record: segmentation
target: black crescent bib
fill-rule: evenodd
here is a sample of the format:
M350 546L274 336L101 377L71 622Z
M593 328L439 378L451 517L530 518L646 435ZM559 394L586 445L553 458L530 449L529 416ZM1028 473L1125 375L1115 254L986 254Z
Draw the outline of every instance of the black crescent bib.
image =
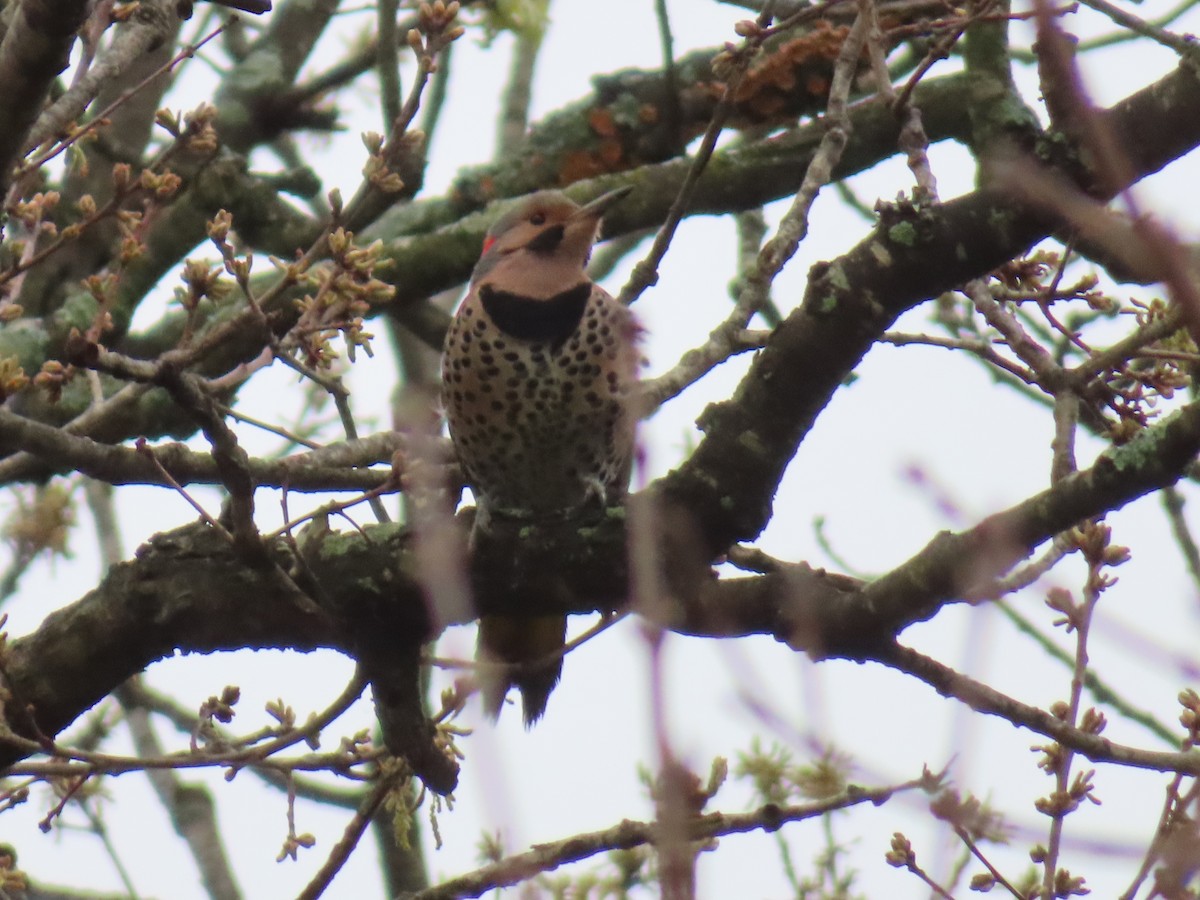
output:
M561 343L578 328L594 284L586 281L546 299L533 299L483 285L480 290L481 302L486 313L497 327L506 334L517 339L530 342Z

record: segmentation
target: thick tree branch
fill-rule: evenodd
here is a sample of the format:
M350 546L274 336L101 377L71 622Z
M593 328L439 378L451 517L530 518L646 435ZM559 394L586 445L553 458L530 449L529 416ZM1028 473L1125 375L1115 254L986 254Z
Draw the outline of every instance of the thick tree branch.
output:
M91 6L84 0L22 0L0 44L0 83L5 87L0 93L0 200L8 194L13 166L20 158L26 146L29 131L40 112L53 80L66 68L76 33L88 15Z
M755 538L769 520L772 499L786 466L839 386L900 314L926 300L995 268L1050 234L1059 225L1047 212L1022 206L1007 192L986 188L932 209L886 209L876 230L845 256L813 269L804 301L774 333L731 399L708 408L699 424L707 434L687 462L668 477L665 491L695 512L710 553L716 555L735 542ZM1103 113L1117 143L1128 150L1131 177L1143 178L1200 144L1200 82L1189 68L1183 67Z
M204 652L257 645L310 650L338 639L333 619L310 612L285 593L267 569L256 571L234 563L233 548L205 526L195 525L159 537L139 550L135 560L114 566L101 584L78 602L48 615L34 634L14 642L3 654L0 681L9 695L4 708L10 728L28 736L56 734L82 712L153 661L170 655L178 648ZM13 746L0 747L0 759L6 766L18 758Z
M337 0L317 0L313 2L285 0L268 20L266 31L254 44L250 52L223 80L216 97L219 114L219 130L223 141L238 152L247 152L257 144L268 141L288 130L316 125L327 128L333 125L332 117L281 101L293 84L298 73L337 10Z
M111 484L151 484L170 486L160 470L144 453L132 448L99 443L0 409L0 450L7 453L22 452L30 454L29 474L42 479L50 474L76 471ZM383 433L361 441L332 445L321 450L275 459L251 459L249 464L256 486L282 487L301 492L340 490L369 491L384 487L392 477L391 471L356 467L389 461L404 441L395 433ZM211 454L194 451L180 442L153 446L152 451L159 464L178 485L222 483L217 463Z
M74 604L50 615L36 632L13 642L2 660L4 681L13 698L5 709L9 725L17 733L53 735L131 675L172 651L207 652L247 647L336 648L355 656L381 647L416 646L434 629L472 617L474 611L427 610L405 532L395 526L377 526L359 534L319 534L307 542L305 582L325 613L317 615L298 603L281 580L241 562L230 545L202 524L155 537L132 561L117 566L98 588ZM717 580L704 571L668 569L669 605L645 611L665 625L683 633L725 637L756 633L772 635L814 655L887 660L895 634L978 582L999 575L1041 543L1077 521L1106 513L1178 478L1200 449L1200 401L1195 401L1127 445L1104 454L1093 467L1063 479L1048 490L960 534L942 534L911 560L869 585L795 564L762 576ZM629 591L625 518L613 515L597 525L566 532L559 525L549 540L527 525L480 547L471 564L478 611L522 615L609 610L624 604ZM533 572L540 581L540 590L523 593L520 609L509 608L514 584L528 584ZM639 537L669 543L680 534L672 519L661 517L659 534ZM631 501L636 516L661 497L657 484ZM9 765L23 755L11 747L0 750L0 765ZM283 547L276 547L278 565L290 565Z

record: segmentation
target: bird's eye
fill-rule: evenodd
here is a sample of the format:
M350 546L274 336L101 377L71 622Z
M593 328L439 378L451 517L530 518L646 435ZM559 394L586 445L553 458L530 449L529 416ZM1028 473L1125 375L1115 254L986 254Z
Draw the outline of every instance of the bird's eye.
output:
M537 226L544 224L546 220L546 215L542 212L535 212L530 218L531 223Z

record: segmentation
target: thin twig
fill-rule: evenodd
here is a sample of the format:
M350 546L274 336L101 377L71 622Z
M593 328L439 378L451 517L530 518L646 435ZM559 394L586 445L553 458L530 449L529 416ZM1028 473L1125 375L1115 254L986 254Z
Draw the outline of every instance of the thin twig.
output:
M78 805L89 823L90 830L99 838L130 900L138 900L139 895L135 887L130 873L124 864L110 836L102 818L93 810L87 799L83 797Z
M279 758L280 752L299 743L313 741L360 697L367 684L361 673L357 670L343 692L323 711L312 717L302 725L276 737L251 746L224 751L191 751L146 758L106 754L52 744L53 760L45 763L36 762L19 764L7 770L7 774L46 777L89 777L96 774L118 775L127 772L167 768L175 769L209 767L229 768L228 778L244 767L259 766L283 772L333 770L346 777L354 777L353 766L372 762L382 751L363 752L346 748L327 753L312 753L292 758ZM46 753L46 748L41 742L22 737L0 725L0 741L16 746L30 754Z
M1162 493L1163 504L1167 513L1174 537L1194 582L1200 587L1200 550L1183 513L1185 501L1181 492L1174 486L1167 486Z
M377 811L389 793L400 785L409 774L407 766L397 765L389 773L382 775L369 793L363 799L351 820L346 826L342 837L334 846L325 862L301 892L297 896L297 900L315 900L323 894L359 844Z
M377 17L376 64L380 87L380 98L384 129L389 130L400 115L400 91L397 22L398 0L379 0L377 7Z
M1195 62L1200 51L1194 35L1177 35L1150 21L1144 20L1105 0L1079 0L1082 4L1095 10L1110 18L1113 22L1135 33L1171 49L1187 60Z
M1179 802L1179 790L1184 777L1177 774L1171 780L1166 790L1163 805L1153 838L1147 847L1141 865L1129 888L1120 896L1119 900L1134 900L1141 886L1149 875L1154 863L1158 860L1164 843L1169 833L1168 829Z
M949 338L926 334L911 334L895 332L884 332L879 341L899 347L909 345L922 345L952 350L961 350L972 354L1011 375L1028 385L1037 385L1037 379L1032 371L1015 363L997 352L991 343L972 337L961 337Z
M122 686L121 690L129 696L131 703L166 720L171 726L184 735L195 735L200 727L200 718L195 710L147 686L143 680L134 679ZM296 796L324 804L353 810L361 800L362 792L357 789L349 790L339 789L318 781L293 777ZM245 740L213 722L204 726L218 745L233 747L245 746ZM278 771L251 764L245 767L266 784L278 790L286 790L286 780Z
M1023 703L906 646L897 644L877 655L877 661L911 675L929 684L944 696L952 697L966 703L978 712L1002 718L1015 727L1026 727L1067 747L1095 762L1108 762L1134 768L1200 776L1200 751L1170 752L1149 750L1123 745L1099 735L1091 734L1064 722L1045 710Z
M974 279L966 284L963 290L986 321L1001 334L1008 346L1019 359L1026 364L1036 377L1036 383L1047 393L1056 394L1066 386L1067 379L1063 369L1046 350L1028 334L1014 316L1001 306L993 297L986 282L982 279Z
M717 141L734 107L736 96L754 53L765 39L764 34L771 21L770 2L758 18L759 31L747 37L731 63L733 69L726 81L721 99L714 110L692 163L646 257L638 262L617 299L624 305L632 305L647 288L657 283L659 266L689 205L696 186L715 149Z
M808 230L808 214L820 189L829 182L847 144L849 132L847 105L859 59L868 29L868 19L860 15L854 22L842 45L835 65L825 118L826 131L806 170L802 183L774 235L761 249L755 266L746 274L738 300L729 317L711 332L705 344L688 352L673 368L658 378L643 383L642 410L647 414L721 361L734 354L738 339L751 319L767 300L774 279L795 253ZM694 163L647 260L638 264L630 281L622 291L622 299L636 299L639 284L649 285L647 270L639 276L638 268L646 265L657 266L674 230L671 219L676 210L681 216L693 174L699 176ZM715 142L714 127L722 111L719 106L709 130ZM731 84L722 103L728 102L735 87Z
M497 126L495 160L508 159L524 140L528 123L530 106L532 99L534 74L544 35L545 22L531 22L517 33L506 86L503 94L500 117Z
M626 849L656 843L661 837L654 823L627 820L608 829L576 835L562 841L540 844L529 851L511 856L423 891L404 896L403 900L451 900L455 898L477 897L492 889L514 885L529 878L533 873L544 872L612 850ZM806 820L865 803L881 805L898 793L925 788L928 779L923 778L879 789L851 788L831 798L797 806L766 805L748 813L712 813L694 817L688 823L688 840L696 842L727 835L779 828L784 824Z
M25 161L18 167L14 181L17 184L25 174L36 170L59 155L83 137L105 124L109 116L119 107L139 92L146 88L162 75L169 72L185 60L194 57L199 50L229 27L226 21L195 44L184 47L173 57L137 84L125 91L107 107L92 118L87 124L73 131L66 137L41 153Z
M674 43L666 0L655 0L655 12L659 36L663 70L663 81L666 100L665 121L666 129L672 140L682 141L681 129L682 117L680 107L680 97L677 72L675 62Z
M975 841L966 829L959 825L954 825L953 830L970 852L988 871L994 880L1005 888L1011 895L1019 900L1024 900L1025 895L1019 892L987 858L979 849Z
M153 448L143 439L139 439L136 450L150 460L164 481L184 499L197 513L201 519L231 544L235 543L233 536L215 519L175 480L158 459Z

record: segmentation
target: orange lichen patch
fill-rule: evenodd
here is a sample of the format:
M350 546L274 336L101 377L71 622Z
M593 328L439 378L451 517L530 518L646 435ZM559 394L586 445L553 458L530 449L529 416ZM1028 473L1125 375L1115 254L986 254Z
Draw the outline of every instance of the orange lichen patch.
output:
M596 135L607 138L614 137L618 131L614 117L608 109L596 107L588 111L587 118L589 126Z
M811 96L818 97L823 97L827 96L831 85L830 79L824 76L813 73L807 78L805 84L805 89Z
M621 143L616 140L606 140L601 142L598 152L598 158L611 170L615 170L623 160L624 156L624 149Z
M787 97L780 94L763 93L754 99L753 112L755 121L779 119L788 115L789 107L794 106Z
M726 86L723 82L715 81L708 81L704 82L699 82L686 90L693 90L714 102L718 102L724 97Z
M648 103L643 103L638 110L638 117L641 122L645 124L655 124L659 119L659 110L655 105Z
M744 114L766 118L797 108L797 86L811 97L825 97L832 69L849 29L844 26L833 26L827 22L816 22L811 32L780 44L767 56L750 67L738 89L736 100Z
M608 169L594 153L584 150L573 150L564 154L558 174L559 184L565 185L606 173Z
M558 173L559 184L566 185L581 180L598 176L627 168L625 149L620 141L614 139L602 140L595 150L574 150L565 152Z

